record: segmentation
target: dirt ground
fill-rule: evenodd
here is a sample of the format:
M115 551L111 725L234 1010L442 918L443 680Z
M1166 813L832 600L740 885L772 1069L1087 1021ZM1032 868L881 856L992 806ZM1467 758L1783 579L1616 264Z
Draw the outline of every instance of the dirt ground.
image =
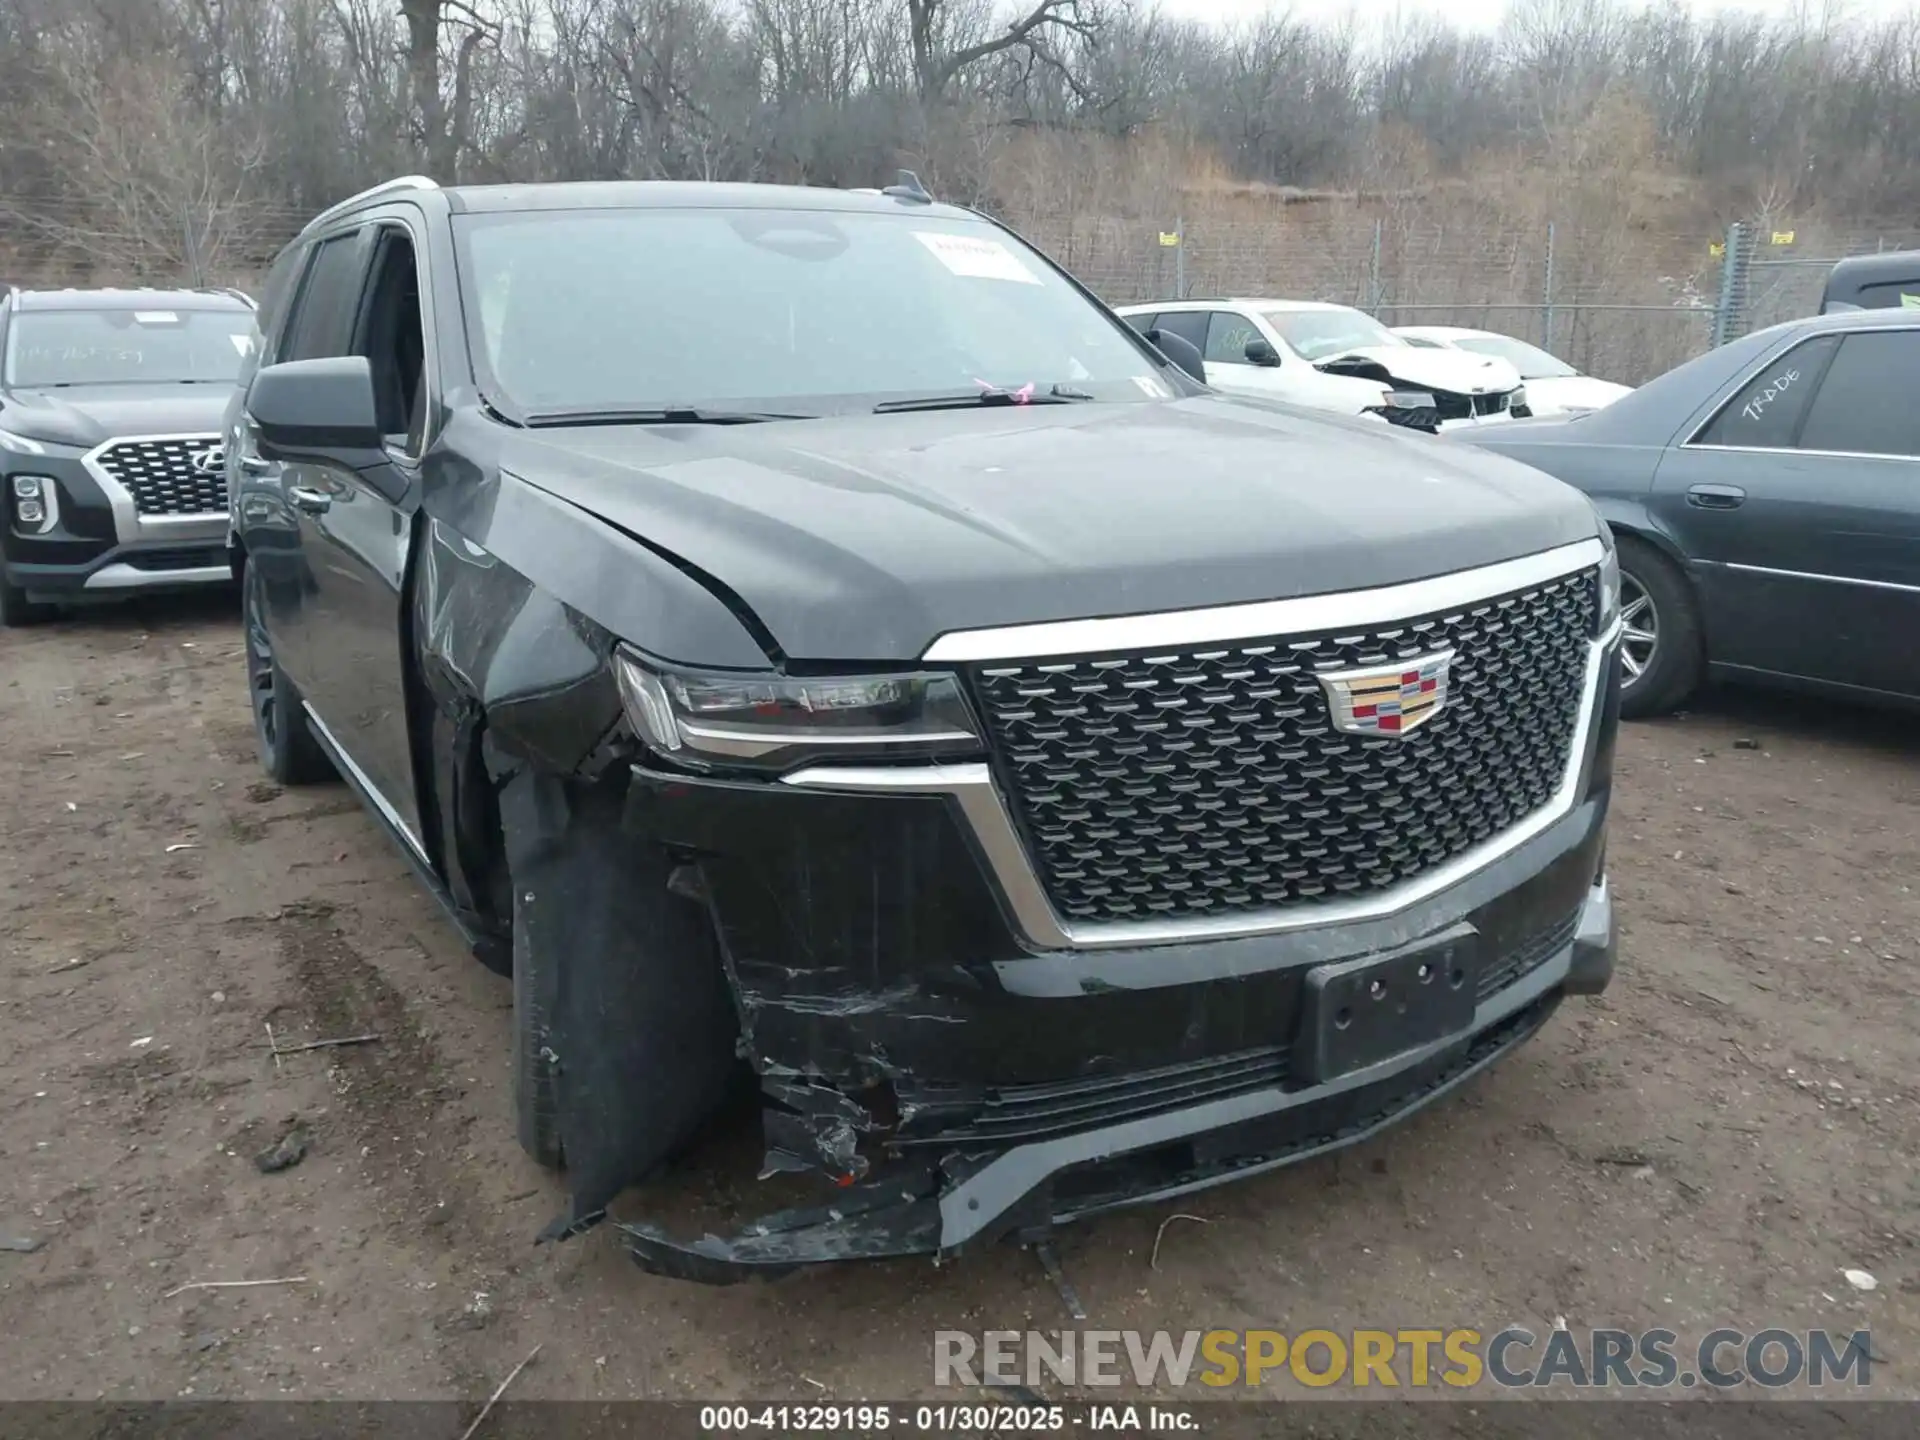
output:
M531 1243L562 1192L515 1147L508 1095L509 986L468 957L403 862L340 786L281 793L256 768L231 598L211 597L93 614L49 628L0 634L0 1037L0 1240L0 1398L482 1398L538 1343L514 1398L899 1399L931 1395L935 1329L1051 1328L1070 1323L1032 1256L1009 1246L941 1268L908 1261L804 1274L770 1286L700 1288L640 1274L606 1229L556 1247ZM1873 1329L1877 1394L1920 1394L1920 1035L1920 749L1911 720L1747 695L1623 734L1611 852L1623 966L1606 997L1567 1004L1534 1043L1456 1096L1358 1150L1191 1199L1148 1263L1166 1207L1106 1220L1061 1238L1065 1269L1099 1328L1573 1326ZM702 1161L659 1204L754 1208L751 1186ZM297 1119L311 1147L293 1168L262 1174L253 1159ZM377 1032L378 1043L269 1056L267 1026L282 1044ZM285 1277L300 1284L169 1293L192 1282ZM1871 1271L1874 1291L1852 1289L1844 1268Z

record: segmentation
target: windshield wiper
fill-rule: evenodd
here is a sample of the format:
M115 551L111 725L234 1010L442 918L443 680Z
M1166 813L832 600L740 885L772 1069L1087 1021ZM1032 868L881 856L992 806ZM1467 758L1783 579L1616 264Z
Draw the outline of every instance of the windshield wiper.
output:
M676 405L650 409L613 409L543 412L528 416L524 422L530 428L609 425L732 425L819 418L815 415L718 409Z
M1090 393L1065 384L1055 384L1045 393L1010 391L999 388L985 388L980 390L881 402L873 407L873 413L897 413L962 408L1077 403L1095 399Z

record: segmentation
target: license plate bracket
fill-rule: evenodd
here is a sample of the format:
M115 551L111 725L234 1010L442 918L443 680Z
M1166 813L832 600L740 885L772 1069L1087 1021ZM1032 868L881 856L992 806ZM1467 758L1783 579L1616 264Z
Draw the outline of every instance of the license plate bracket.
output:
M1470 1029L1476 1008L1477 931L1464 924L1399 950L1316 966L1306 973L1301 1018L1293 1072L1316 1083L1333 1080Z

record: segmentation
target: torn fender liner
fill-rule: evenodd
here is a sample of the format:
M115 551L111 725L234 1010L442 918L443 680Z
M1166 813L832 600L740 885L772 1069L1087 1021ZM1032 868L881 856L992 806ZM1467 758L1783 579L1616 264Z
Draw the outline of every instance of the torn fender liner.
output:
M517 1097L525 1144L529 1124L548 1127L570 1174L570 1208L542 1236L559 1239L597 1223L614 1195L639 1181L687 1143L721 1105L736 1070L737 1017L703 912L668 890L671 866L664 850L622 830L626 771L618 767L603 781L585 782L510 766L500 793L501 820L513 888L516 1014L517 1080L532 1093Z

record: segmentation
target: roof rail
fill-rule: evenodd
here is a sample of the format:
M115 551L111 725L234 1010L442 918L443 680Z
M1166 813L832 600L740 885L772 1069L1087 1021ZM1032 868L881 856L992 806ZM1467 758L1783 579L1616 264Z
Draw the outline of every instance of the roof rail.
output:
M357 193L329 207L309 221L304 229L310 229L363 204L389 194L412 191L436 190L440 187L432 178L420 175L408 175L384 182Z
M240 300L250 308L257 311L258 305L254 298L244 290L233 286L212 287L211 293L222 294Z

